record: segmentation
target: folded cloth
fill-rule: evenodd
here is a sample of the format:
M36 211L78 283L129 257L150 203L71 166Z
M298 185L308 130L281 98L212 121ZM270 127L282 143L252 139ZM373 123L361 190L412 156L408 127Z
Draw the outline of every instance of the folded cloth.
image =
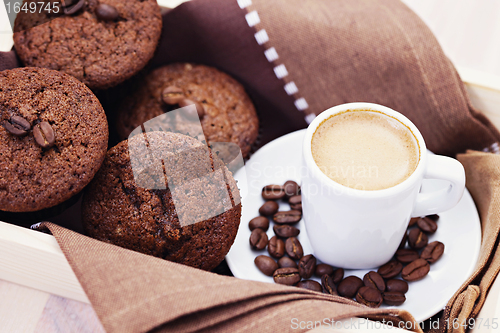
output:
M465 328L469 322L468 320L477 316L483 305L489 290L500 270L500 248L498 247L500 227L500 203L499 199L500 191L500 155L483 152L470 151L465 154L461 154L456 157L464 165L466 172L466 184L476 204L480 215L482 228L482 240L479 258L474 272L449 301L444 312L443 321L447 321L450 325L444 325L441 331L454 332L465 332Z
M435 153L452 156L467 149L480 150L500 140L499 133L484 116L472 108L461 80L430 30L408 7L398 0L251 0L196 0L182 4L165 15L161 41L151 65L156 66L175 61L192 61L214 66L227 72L243 83L256 103L262 127L261 144L289 132L304 127L319 113L335 105L350 102L373 102L388 106L406 115L421 131L429 149Z
M321 322L323 326L331 325L332 321L346 318L375 315L381 316L387 320L415 322L414 318L406 311L394 309L372 309L344 298L315 292L299 288L245 280L215 274L142 254L90 238L51 223L43 223L39 228L48 228L56 239L82 286L107 332L145 332L156 328L159 332L197 332L203 330L217 332L272 332L292 330L299 332L306 329L292 329L294 317L299 322Z
M500 134L485 117L471 107L462 82L430 31L414 13L398 0L193 0L164 14L163 34L156 54L149 67L155 67L177 61L189 61L214 66L230 74L243 83L256 104L262 125L261 144L291 131L305 127L318 113L336 104L358 101L374 102L389 106L409 117L421 131L429 148L436 153L454 156L469 149L480 150L500 142ZM284 286L245 281L216 275L136 253L90 239L52 224L47 224L61 246L104 326L108 332L141 332L154 329L165 331L291 331L291 319L310 321L361 316L394 321L414 321L410 314L397 310L369 309L344 299ZM470 153L459 157L467 169L468 185L481 213L484 238L478 270L450 301L442 319L465 318L476 315L498 270L496 264L498 254L494 254L498 231L495 226L496 207L494 186L497 157L488 154ZM14 53L0 53L0 70L17 66ZM481 176L487 170L492 177Z

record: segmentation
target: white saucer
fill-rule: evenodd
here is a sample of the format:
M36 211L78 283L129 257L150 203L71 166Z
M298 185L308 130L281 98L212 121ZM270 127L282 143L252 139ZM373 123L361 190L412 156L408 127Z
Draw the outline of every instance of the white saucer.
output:
M481 240L481 229L479 217L474 202L466 189L463 197L457 206L450 210L440 214L437 232L429 237L429 242L439 240L445 244L445 251L443 255L436 263L432 264L429 274L422 280L409 283L409 290L406 295L407 299L399 308L409 311L419 322L427 319L439 312L462 284L472 273L478 258ZM238 183L246 188L241 191L245 194L242 200L242 217L238 233L234 243L226 258L228 264L235 277L252 280L274 283L272 277L266 276L258 270L254 263L256 255L264 254L268 255L267 250L257 251L252 250L249 245L250 231L248 227L248 222L258 215L258 209L264 202L261 196L262 187L269 184L282 184L288 180L295 180L300 184L300 175L302 163L301 149L305 130L300 130L281 137L269 143L257 151L246 164L245 170L247 179ZM304 249L304 254L312 254L312 249L308 240L303 220L296 226L300 229L299 239ZM354 275L362 278L369 270L345 270L345 276ZM424 191L440 185L426 181L422 187ZM280 201L280 210L289 210L288 204ZM235 175L236 179L243 178L244 171L240 170ZM274 234L271 221L271 225L267 233L270 239Z

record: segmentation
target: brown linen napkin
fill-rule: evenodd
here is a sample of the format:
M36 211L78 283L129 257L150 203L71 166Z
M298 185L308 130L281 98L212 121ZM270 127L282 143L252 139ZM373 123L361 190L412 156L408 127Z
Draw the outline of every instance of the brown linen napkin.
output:
M175 61L192 61L214 66L227 72L244 84L257 106L262 129L261 144L288 132L304 127L317 114L335 105L350 102L373 102L388 106L406 115L420 129L429 149L435 153L453 156L468 149L482 150L500 139L498 132L485 117L471 107L462 82L430 30L408 7L398 0L222 0L196 0L182 4L165 15L161 41L151 65L158 66Z
M47 227L57 240L107 332L145 332L156 328L162 332L193 332L203 330L217 332L271 332L292 330L292 319L324 323L346 318L375 315L390 319L414 322L414 318L408 312L395 309L371 309L341 297L318 293L294 287L238 279L219 275L138 253L90 238L51 223L42 223L41 228ZM293 329L299 333L307 329Z
M459 324L468 323L468 318L475 318L481 309L489 290L500 270L500 253L499 242L500 220L500 155L489 153L473 151L468 151L467 153L458 155L458 160L465 166L467 187L474 199L480 215L482 228L482 241L479 258L475 271L449 301L444 312L443 321L448 320L450 324L449 327L442 326L441 332L465 332L464 327L457 324L454 329L452 324L456 319Z
M181 5L165 14L162 38L151 67L177 61L191 61L214 66L230 74L243 83L256 104L262 125L261 144L294 130L304 128L314 115L334 105L347 102L362 101L384 104L405 114L419 127L430 149L437 153L452 155L470 149L482 149L500 141L500 135L487 119L471 107L462 83L430 31L414 13L398 0L196 0ZM307 320L337 319L372 314L399 316L401 320L413 320L406 312L367 309L341 299L296 289L222 277L145 256L92 240L54 225L49 225L107 330L125 332L145 331L166 323L161 329L190 331L195 329L266 331L287 329L293 316ZM452 299L446 313L468 316L466 309L473 303L475 287L470 287L471 292ZM0 52L0 70L17 66L13 52ZM120 86L104 105L118 104L112 98L120 98ZM483 256L489 257L489 247L483 247ZM486 295L486 288L481 290L480 299Z

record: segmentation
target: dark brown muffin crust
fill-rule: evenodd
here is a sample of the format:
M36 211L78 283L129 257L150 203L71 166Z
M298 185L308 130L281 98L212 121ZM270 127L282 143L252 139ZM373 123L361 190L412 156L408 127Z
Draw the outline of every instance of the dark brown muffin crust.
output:
M135 74L146 65L153 55L159 40L162 25L160 9L155 0L86 0L84 8L73 15L61 15L43 24L38 25L30 21L35 19L44 21L41 18L21 11L15 21L14 34L14 42L17 53L25 65L48 68L61 71L74 76L92 89L105 89L124 81ZM119 14L119 19L112 21L103 21L96 18L95 9L100 4L107 4L116 8Z
M15 212L31 212L54 206L63 202L82 190L91 180L101 165L107 151L108 129L106 117L98 99L84 84L70 76L56 71L39 68L18 68L0 72L0 210ZM36 142L33 132L34 127L44 121L49 123L55 134L55 145L49 148L43 148ZM31 128L25 136L20 137L10 134L3 125L14 116L21 116L30 123Z
M241 207L238 189L232 176L218 158L210 153L207 147L200 142L184 135L165 132L148 132L146 137L143 133L121 143L109 150L102 167L85 192L82 207L82 215L84 228L91 237L140 252L206 270L212 270L222 261L229 250L236 236L241 215ZM190 188L182 189L181 194L187 197L194 193L206 192L205 205L221 213L200 222L182 225L177 213L182 211L178 200L176 206L170 189L150 189L139 187L134 178L134 170L139 177L149 168L148 158L141 149L141 140L146 140L149 146L157 147L151 153L154 159L164 155L164 170L170 168L167 164L176 165L179 170L186 170ZM213 178L212 188L195 178L202 178L206 171L205 166L210 170L221 170L224 178ZM132 169L130 154L140 157L142 170ZM172 147L188 150L187 154L170 154Z
M134 94L125 99L117 117L117 130L121 140L126 139L133 130L145 122L166 112L170 109L162 100L162 90L169 86L175 86L183 90L187 98L201 103L205 111L205 115L201 118L201 123L206 139L210 142L231 142L236 144L241 148L243 156L247 157L257 137L259 124L255 109L250 99L241 85L228 75L213 68L201 65L178 63L162 67L155 70L143 78Z

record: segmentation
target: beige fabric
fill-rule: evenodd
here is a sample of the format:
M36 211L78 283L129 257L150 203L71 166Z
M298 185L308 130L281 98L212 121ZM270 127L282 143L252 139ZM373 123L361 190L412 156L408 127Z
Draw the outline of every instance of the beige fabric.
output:
M47 227L55 237L86 293L107 332L145 332L156 328L160 332L195 332L200 330L218 332L263 332L292 331L292 320L317 322L332 319L337 320L353 317L376 315L406 321L415 321L408 312L395 309L371 309L340 297L314 292L299 288L245 280L218 275L142 254L89 238L51 223L44 223L41 227ZM301 332L307 329L295 329L294 332Z
M452 326L453 332L461 333L465 333L465 328L468 323L468 319L471 317L471 313L474 306L476 300L480 294L480 290L479 287L472 285L468 286L466 291L460 295L464 295L462 304L460 304L460 311L457 317L457 323L459 324L463 323L465 325L460 325ZM452 308L454 308L459 304L456 301Z
M500 228L500 155L481 152L470 151L465 154L457 155L458 160L464 165L466 171L467 187L474 199L481 218L482 230L482 242L477 266L473 274L462 286L449 301L445 309L444 318L449 320L450 325L445 329L449 332L453 332L452 324L455 319L460 323L467 319L477 316L484 302L490 288L500 269L500 250L498 246L498 239Z
M252 0L253 5L247 11L256 11L261 19L256 30L265 29L270 39L265 45L267 49L274 47L279 57L274 61L275 65L284 65L289 72L284 81L294 81L298 89L297 98L304 97L310 107L303 112L317 114L333 106L348 102L373 102L388 106L406 115L421 131L430 150L439 154L454 155L467 149L482 149L498 140L498 133L488 121L475 110L471 108L462 83L453 66L443 52L434 36L424 23L407 7L398 0L330 0L326 1L308 0Z

